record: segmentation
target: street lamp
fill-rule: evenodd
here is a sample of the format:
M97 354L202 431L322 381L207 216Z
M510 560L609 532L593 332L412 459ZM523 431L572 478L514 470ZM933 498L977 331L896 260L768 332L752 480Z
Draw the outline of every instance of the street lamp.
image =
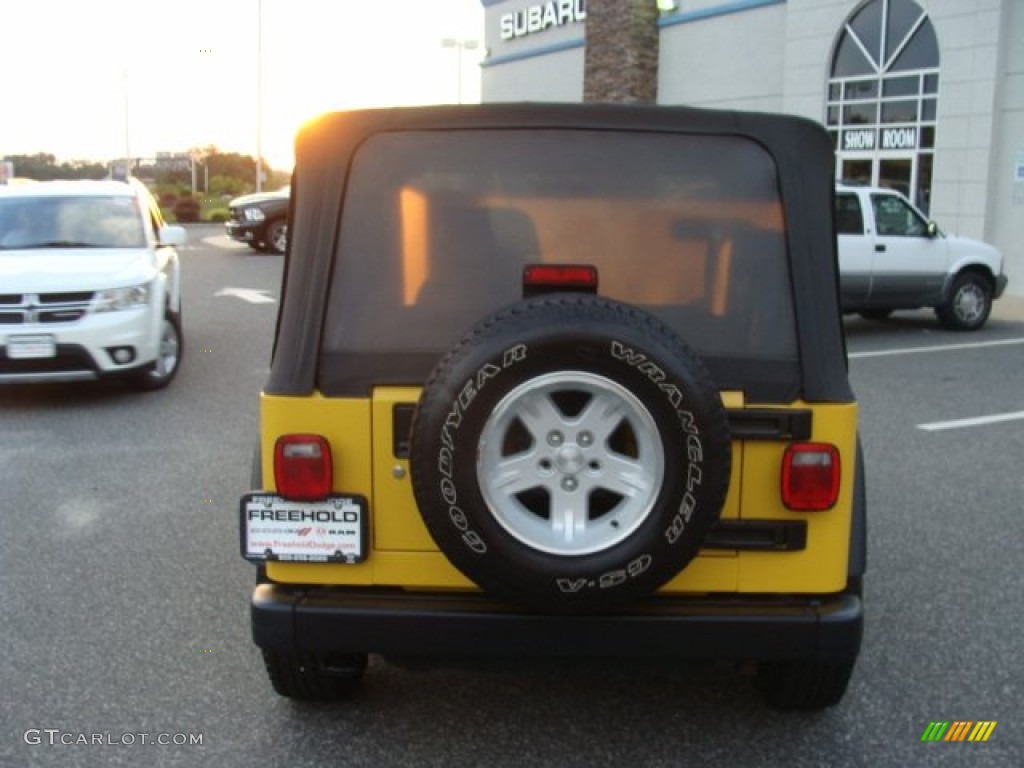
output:
M130 145L130 128L129 111L130 85L128 69L126 66L123 71L124 95L124 126L125 148L125 162L130 165L131 152Z
M131 162L130 133L130 112L129 108L130 96L130 83L128 66L122 68L122 78L124 105L124 156L123 163L113 159L110 165L110 177L116 180L127 181L130 174Z
M262 76L262 36L263 0L259 0L258 4L257 25L257 30L256 95L256 191L261 193L263 180L262 161L262 93L263 89Z
M478 49L480 45L480 41L475 39L466 39L462 40L454 38L443 38L440 45L445 48L454 48L457 52L457 103L463 103L462 94L463 52L465 50L474 50Z

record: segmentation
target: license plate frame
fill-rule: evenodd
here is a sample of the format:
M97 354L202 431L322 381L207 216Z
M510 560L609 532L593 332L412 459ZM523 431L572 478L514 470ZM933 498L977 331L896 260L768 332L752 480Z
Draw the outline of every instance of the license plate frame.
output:
M367 502L363 496L347 494L332 495L321 501L291 501L271 492L252 492L242 496L240 502L240 544L242 557L251 562L279 562L356 564L366 560L368 535Z
M24 334L22 335L11 335L7 337L5 342L6 354L9 359L26 360L55 358L57 354L56 336L49 334Z

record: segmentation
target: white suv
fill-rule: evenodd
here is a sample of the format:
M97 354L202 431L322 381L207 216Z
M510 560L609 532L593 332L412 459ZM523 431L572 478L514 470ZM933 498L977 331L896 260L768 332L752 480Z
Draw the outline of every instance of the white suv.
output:
M166 386L177 372L182 352L180 265L175 247L187 240L184 228L166 224L153 198L140 182L134 181L59 181L0 187L0 382L76 381L111 376L127 378L139 388L149 390Z
M842 307L845 312L857 312L868 318L883 318L895 310L933 307L942 324L953 330L977 330L984 325L991 311L993 300L999 298L1005 290L1007 278L1003 272L1003 258L997 249L985 243L944 233L904 197L894 190L873 187L838 185L835 203Z

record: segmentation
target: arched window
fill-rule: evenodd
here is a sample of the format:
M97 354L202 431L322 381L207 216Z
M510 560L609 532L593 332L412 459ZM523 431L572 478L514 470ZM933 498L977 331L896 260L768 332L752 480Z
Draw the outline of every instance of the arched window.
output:
M837 150L837 178L899 189L927 212L929 205L936 124L939 72L939 48L933 26L922 8L913 0L868 0L850 15L837 36L831 64L825 120Z

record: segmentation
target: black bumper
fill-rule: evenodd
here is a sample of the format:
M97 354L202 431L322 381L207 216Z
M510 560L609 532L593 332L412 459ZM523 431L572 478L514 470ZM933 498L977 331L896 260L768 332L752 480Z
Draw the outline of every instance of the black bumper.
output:
M261 648L281 651L362 652L433 657L473 656L662 658L760 660L811 660L829 663L853 662L859 650L863 624L862 600L857 595L846 594L805 598L653 598L625 614L562 616L532 614L478 595L413 595L261 584L254 591L251 605L254 641Z
M259 241L262 237L262 223L244 223L232 220L225 223L226 235L235 240L244 243L254 243Z

